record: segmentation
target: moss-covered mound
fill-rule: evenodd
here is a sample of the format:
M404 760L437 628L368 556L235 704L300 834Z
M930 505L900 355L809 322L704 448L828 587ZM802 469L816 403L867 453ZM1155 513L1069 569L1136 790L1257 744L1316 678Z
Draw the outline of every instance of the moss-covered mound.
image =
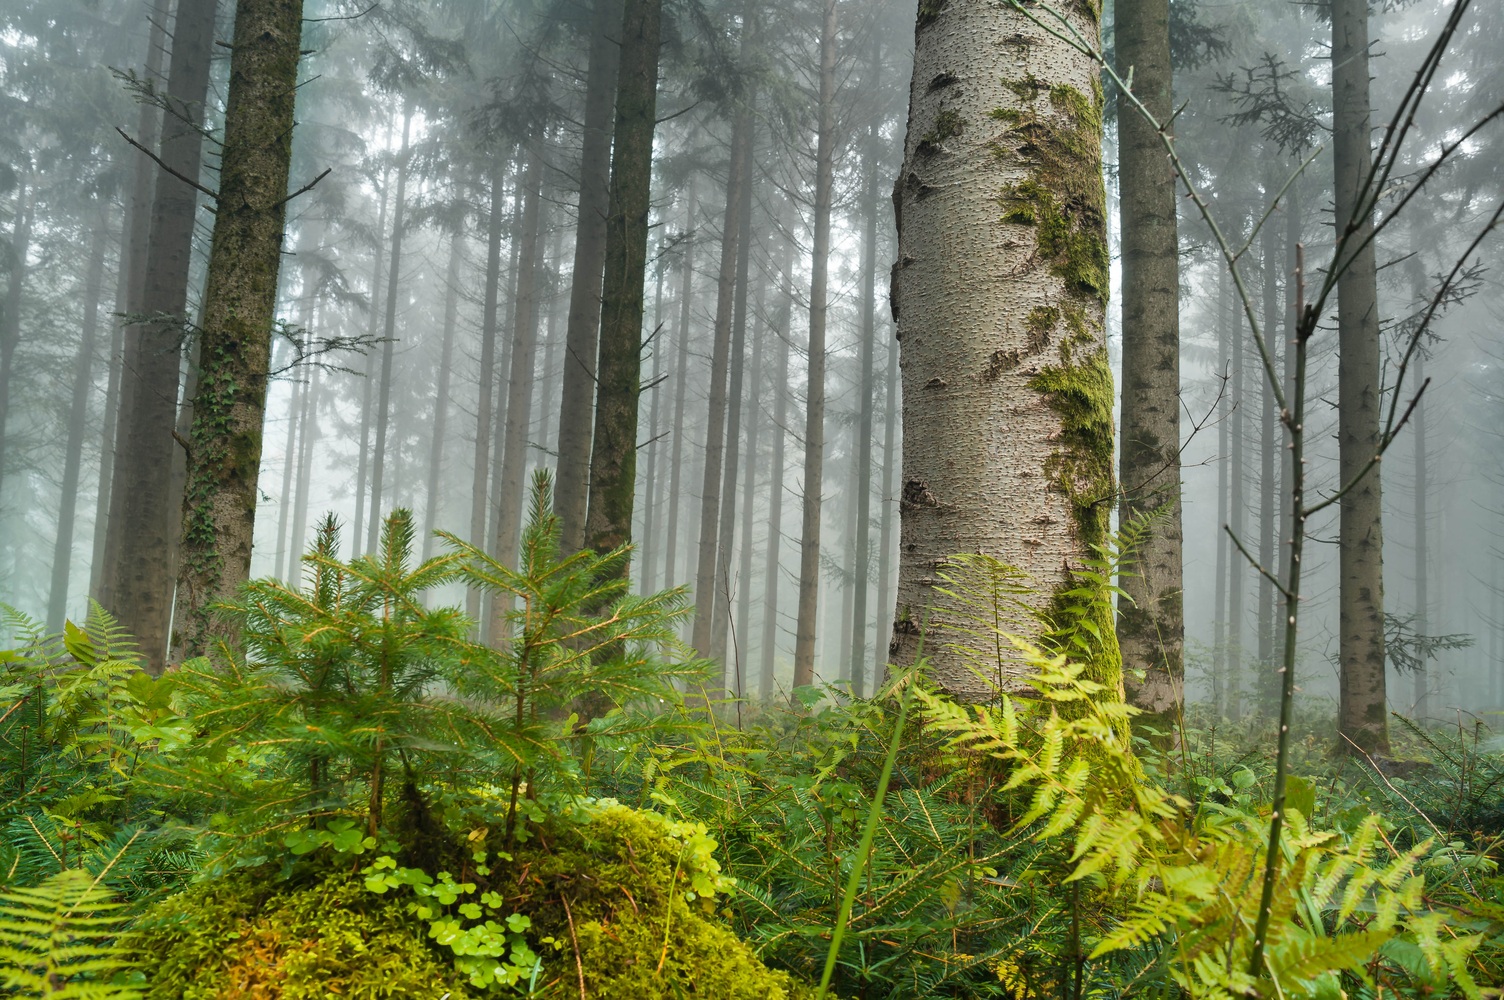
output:
M428 941L425 926L405 911L400 901L368 893L360 878L343 871L300 887L275 881L265 873L238 873L193 887L155 906L130 939L149 981L147 1000L305 1000L421 997L436 1000L447 992L453 1000L478 995Z
M199 886L156 907L134 935L134 944L151 976L150 998L341 998L533 996L611 1000L699 997L733 1000L798 1000L812 992L783 973L770 970L715 916L714 896L723 886L705 830L607 802L530 828L528 841L507 850L486 850L487 830L483 827L438 848L423 844L424 868L412 867L414 852L368 864L372 856L329 858L342 869L278 885L266 874L237 875ZM446 870L425 872L438 859Z

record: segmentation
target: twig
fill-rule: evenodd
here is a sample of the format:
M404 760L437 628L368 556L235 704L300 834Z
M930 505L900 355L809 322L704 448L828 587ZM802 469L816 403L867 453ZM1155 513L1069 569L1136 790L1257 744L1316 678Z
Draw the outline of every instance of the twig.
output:
M1243 555L1250 565L1254 568L1265 578L1270 581L1283 597L1289 599L1293 596L1275 574L1270 571L1255 559L1248 551L1229 525L1224 525L1224 530L1239 552Z
M560 899L564 906L570 931L578 977L581 1000L586 1000L586 990L582 964L575 927L570 907L566 895L561 892Z
M116 130L129 144L142 152L155 162L160 168L214 200L218 201L220 195L196 181L187 177L167 164L156 154L129 135L122 129L117 126Z
M270 207L270 210L274 210L286 204L296 198L310 191L322 180L332 172L332 168L327 168L306 185L277 202Z

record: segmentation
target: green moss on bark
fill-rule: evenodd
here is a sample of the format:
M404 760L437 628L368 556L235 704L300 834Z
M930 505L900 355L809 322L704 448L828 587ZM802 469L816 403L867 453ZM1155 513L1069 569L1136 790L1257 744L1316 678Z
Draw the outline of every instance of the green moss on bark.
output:
M1030 76L1022 81L1004 83L1030 105L1025 110L999 108L992 117L1010 124L1008 143L998 147L999 156L1015 155L1032 167L1029 177L1005 190L1000 197L1004 221L1034 227L1039 254L1074 295L1106 302L1109 288L1109 262L1105 231L1105 193L1101 164L1102 104L1099 87L1090 96L1063 84L1048 88L1052 110L1044 113L1037 105L1044 86Z

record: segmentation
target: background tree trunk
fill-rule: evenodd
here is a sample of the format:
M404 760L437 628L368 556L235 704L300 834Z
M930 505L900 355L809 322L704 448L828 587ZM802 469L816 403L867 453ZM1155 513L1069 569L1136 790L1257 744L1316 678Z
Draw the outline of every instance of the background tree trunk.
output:
M381 370L376 409L376 442L372 461L370 515L368 524L366 551L376 552L379 526L383 523L384 480L396 333L396 310L401 274L409 167L409 146L414 102L409 97L404 107L393 214L389 268L386 285Z
M1342 484L1352 483L1377 454L1381 398L1380 379L1380 329L1371 212L1364 186L1371 170L1368 0L1332 0L1333 163L1335 175L1335 221L1339 243L1345 235L1350 249L1332 265L1338 269L1339 423L1339 477ZM1341 498L1339 522L1339 637L1340 683L1338 751L1388 754L1382 547L1382 488L1380 467L1376 464Z
M485 546L487 542L489 484L491 471L490 448L493 428L492 397L496 366L495 355L498 313L505 159L494 155L492 162L487 238L487 252L478 379L469 540L475 546ZM471 621L479 623L482 607L482 591L471 587L467 594L466 611Z
M961 697L991 697L994 683L1013 688L1021 664L1003 661L989 684L955 650L958 608L935 586L955 553L985 553L1024 572L1036 590L1027 600L1052 619L1057 595L1083 584L1076 571L1108 535L1108 506L1114 496L1112 382L1103 335L1108 273L1101 157L1102 99L1093 62L1004 4L953 4L919 9L904 167L895 194L899 244L891 295L903 356L904 434L900 578L894 629L894 664L911 665L922 644L934 680ZM1086 674L1120 697L1123 683L1110 609L1103 594L1092 623L1102 637ZM1083 38L1095 40L1100 29L1090 5L1076 4L1064 14ZM1028 632L1028 618L1005 626Z
M11 244L11 258L5 300L0 318L0 497L3 497L6 443L6 427L15 353L20 341L20 316L35 213L35 181L26 177L19 183Z
M613 116L619 71L623 0L595 0L587 77L576 235L560 406L555 511L561 519L561 543L565 553L584 547L584 527L587 513L601 313L601 298L610 198Z
M835 72L837 17L837 0L825 0L824 22L821 36L819 118L816 158L816 182L813 229L808 382L805 431L800 574L793 677L794 687L812 684L815 678L815 654L820 566L819 562L824 458L825 365L828 283L835 135Z
M99 300L102 293L105 246L110 227L109 215L102 210L94 232L84 286L84 312L78 354L75 360L63 474L60 487L58 521L52 559L47 626L49 632L61 631L68 611L68 596L83 446L88 419L89 400L98 329Z
M442 336L441 356L437 381L435 407L429 451L422 557L425 561L433 556L436 539L437 514L442 501L440 484L446 440L448 404L450 392L455 334L457 323L459 288L459 267L462 255L463 238L457 233L451 236L446 278Z
M653 133L655 128L662 0L627 0L621 37L621 52L602 303L599 366L585 545L604 553L630 540L634 496L644 288L650 208Z
M664 589L680 584L677 551L681 502L681 476L685 436L684 410L688 368L694 265L694 235L696 201L695 180L691 178L688 185L681 278L678 300L679 310L675 340L678 354L676 368L674 414L672 435L673 441L669 483L665 554Z
M1130 701L1149 715L1145 720L1163 732L1173 728L1183 703L1184 639L1180 454L1179 273L1175 178L1158 133L1143 117L1124 105L1118 120L1122 257L1122 366L1120 479L1124 492L1119 506L1122 523L1142 514L1154 515L1143 543L1118 583L1129 597L1118 609L1117 634L1125 666L1143 672L1142 682L1130 671L1123 675ZM1119 71L1131 77L1135 94L1160 122L1171 119L1172 79L1169 34L1169 0L1143 0L1116 7L1115 40Z
M768 532L759 678L759 697L765 702L772 698L776 679L775 673L779 624L779 593L782 576L781 556L783 501L787 488L785 447L788 412L793 289L793 245L791 241L785 247L782 267L781 308L772 332L777 341L777 368L773 383L772 455L770 461L771 477L767 520Z
M159 672L165 664L172 612L181 498L170 475L180 446L172 438L178 413L182 352L198 192L189 184L163 171L156 176L139 314L151 320L126 329L116 457L108 531L120 540L109 544L110 563L105 570L109 608L136 639L148 668ZM201 167L203 119L215 29L216 0L178 0L168 74L168 115L164 117L160 156L165 166L183 177L198 179Z
M182 561L174 644L181 656L203 655L217 638L233 645L239 641L235 629L211 616L211 602L229 598L248 579L267 387L268 363L284 231L302 25L302 0L238 0L231 64L219 196L210 255L201 340L200 385L195 401L184 508Z

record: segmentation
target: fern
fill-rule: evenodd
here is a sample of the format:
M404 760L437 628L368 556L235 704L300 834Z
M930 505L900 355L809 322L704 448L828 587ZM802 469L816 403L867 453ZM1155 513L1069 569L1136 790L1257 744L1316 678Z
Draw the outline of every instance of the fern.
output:
M95 878L80 870L63 871L32 888L15 888L0 895L0 987L27 996L68 1000L130 1000L141 994L122 982L131 967L117 941L127 922L126 911Z

